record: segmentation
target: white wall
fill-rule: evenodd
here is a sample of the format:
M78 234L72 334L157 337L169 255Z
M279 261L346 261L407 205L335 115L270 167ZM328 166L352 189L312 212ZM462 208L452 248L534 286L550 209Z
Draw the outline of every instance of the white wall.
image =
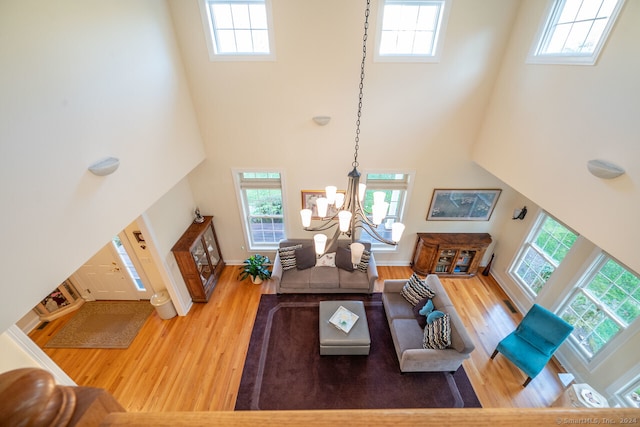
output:
M241 262L248 254L242 247L245 243L231 172L232 168L273 168L284 171L287 236L292 237L310 237L300 225L301 190L321 189L330 184L345 188L352 166L365 3L356 1L329 0L318 3L296 0L273 1L277 60L273 62L210 62L203 32L197 3L177 0L170 3L178 37L206 145L207 159L189 177L195 197L204 213L213 215L224 257L229 262ZM441 63L434 64L376 63L372 61L378 2L372 2L359 153L360 170L393 170L416 171L416 178L405 221L407 229L396 254L376 254L377 259L388 264L409 262L415 243L415 232L459 230L473 232L490 232L513 211L513 206L506 204L511 196L508 187L471 161L471 146L477 133L518 3L500 0L478 2L474 0L455 0L450 16ZM438 222L425 220L433 188L504 188L499 207L490 222ZM329 115L333 120L324 128L311 121L314 115Z
M522 3L478 140L474 147L473 159L522 194L519 201L530 208L525 220L506 223L496 232L499 237L492 273L520 310L525 313L534 301L554 311L565 301L572 286L602 248L635 271L640 272L640 260L637 256L637 243L640 239L636 213L640 207L640 147L638 143L640 106L637 100L640 93L640 48L637 42L640 37L640 2L627 1L596 66L527 65L525 59L546 9L546 2L526 0ZM581 235L559 268L535 299L526 294L510 277L507 271L541 207ZM614 340L608 349L589 362L581 358L568 341L557 353L560 362L582 382L586 382L605 394L617 391L612 385L637 369L637 350L640 346L640 330L637 325ZM628 171L624 176L609 181L590 176L585 163L592 158L602 158L620 164Z
M473 158L480 165L593 242L636 271L640 271L640 259L637 255L637 243L640 239L640 227L635 226L640 205L640 145L637 138L640 133L640 78L640 46L637 42L640 38L640 2L627 0L596 66L529 65L524 62L544 13L546 1L526 0L522 4L478 141L475 145ZM628 173L613 180L603 180L590 175L586 167L587 160L601 158L621 165Z
M4 298L0 312L0 330L4 330L19 319L52 289L64 280L94 253L185 176L204 156L200 134L173 33L172 23L165 2L153 0L99 2L9 0L0 2L0 94L0 205L2 209L0 258L3 268L0 291L11 299ZM88 164L108 155L119 157L122 165L112 176L97 177L87 171Z

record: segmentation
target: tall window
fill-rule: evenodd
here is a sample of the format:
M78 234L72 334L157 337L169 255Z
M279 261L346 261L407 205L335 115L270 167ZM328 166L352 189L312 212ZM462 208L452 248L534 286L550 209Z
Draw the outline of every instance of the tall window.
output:
M562 261L577 238L576 234L547 214L543 214L538 219L531 233L523 245L517 257L510 270L512 277L531 294L537 295L552 274Z
M273 36L270 29L270 0L200 0L201 10L211 60L228 59L242 59L246 60L253 59L273 59Z
M594 64L598 55L613 25L624 0L556 0L553 4L544 26L540 32L529 58L529 62L564 63Z
M384 0L380 11L379 22L383 22L377 29L377 47L374 58L378 61L410 61L433 62L437 61L441 46L443 28L446 22L446 15L448 11L447 0L430 1L420 0Z
M628 327L640 314L640 279L638 275L627 269L609 256L603 255L579 284L566 304L560 309L561 317L576 327L570 337L579 347L587 359L591 359L596 354L613 338Z
M276 248L279 241L285 238L283 209L282 186L281 174L277 172L243 172L235 172L236 183L239 193L243 215L245 230L250 250L269 249Z
M392 225L395 222L402 222L403 213L407 196L408 188L410 181L410 174L404 173L369 173L365 175L367 184L363 206L370 220L373 203L373 193L379 191L386 193L385 201L389 203L389 207L387 215L382 222L376 229L376 232L386 239L391 241ZM370 242L378 249L389 248L389 246L381 243L372 238L366 231L361 233L361 240Z

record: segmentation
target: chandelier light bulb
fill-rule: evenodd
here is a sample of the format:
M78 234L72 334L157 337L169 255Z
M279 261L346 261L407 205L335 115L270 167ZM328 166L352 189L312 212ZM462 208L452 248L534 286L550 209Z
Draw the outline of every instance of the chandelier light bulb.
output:
M355 266L359 264L364 250L364 246L363 244L358 242L355 242L350 245L351 255L351 260L353 265Z
M373 214L373 223L376 225L380 225L386 216L389 205L389 203L385 202L383 202L378 204L374 204L372 208Z
M381 191L377 191L373 193L374 203L374 205L377 205L385 202L385 199L386 193Z
M352 216L352 213L348 211L343 210L338 213L339 221L339 227L341 232L346 232L350 229L350 225Z
M399 242L401 238L405 228L404 224L397 222L395 222L392 226L392 241L395 242Z
M328 202L327 198L323 197L319 197L316 201L318 216L323 218L327 216Z
M366 185L362 183L359 183L358 193L359 197L359 200L362 202L364 200L366 188Z
M345 194L343 193L337 193L335 196L335 207L338 209L342 208L345 198Z
M310 209L302 209L300 212L303 227L309 227L311 224L312 210Z
M326 188L325 186L325 191L326 197L328 201L328 204L331 205L335 203L337 188L336 186L327 186Z
M315 250L318 255L322 255L324 253L327 239L327 236L323 234L318 234L314 235L314 240Z

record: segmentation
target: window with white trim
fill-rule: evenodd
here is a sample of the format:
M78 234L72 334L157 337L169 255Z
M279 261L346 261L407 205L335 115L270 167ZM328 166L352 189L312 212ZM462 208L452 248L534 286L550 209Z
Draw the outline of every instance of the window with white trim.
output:
M623 402L625 406L635 408L640 408L640 378L637 378L633 381L620 392L616 393L616 397Z
M602 254L579 283L562 307L558 310L562 318L574 326L574 330L570 338L577 346L586 359L590 360L600 351L615 337L629 327L640 315L640 276L628 269L606 254Z
M376 34L376 48L374 57L376 61L419 62L437 62L442 48L443 34L449 10L449 0L428 1L424 0L384 0L379 10L379 23Z
M387 214L380 225L376 228L376 232L386 239L391 241L392 227L393 222L402 222L411 176L409 173L366 173L364 181L366 184L365 196L362 205L369 219L372 219L372 209L374 198L373 194L378 191L385 192L385 202L389 203L389 208ZM360 236L360 240L371 242L373 247L379 250L391 247L376 240L369 235L367 231L363 231Z
M200 7L211 61L219 60L274 60L273 37L270 0L200 0Z
M528 58L529 63L575 64L591 65L595 63L623 4L625 0L555 0L551 7L544 25L539 32Z
M243 225L250 250L271 249L276 248L279 241L285 238L282 189L282 178L279 172L271 171L267 172L237 171L234 174L243 214Z
M560 264L578 237L575 233L546 213L542 213L537 220L531 232L525 241L510 269L510 274L532 297L538 294L554 271Z

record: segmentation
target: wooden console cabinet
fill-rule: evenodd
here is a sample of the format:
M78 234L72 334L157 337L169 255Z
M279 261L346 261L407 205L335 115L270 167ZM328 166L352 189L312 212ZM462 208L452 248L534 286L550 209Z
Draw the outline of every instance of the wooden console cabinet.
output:
M411 264L414 271L422 275L433 274L444 276L453 276L470 277L476 274L487 247L491 244L492 240L490 235L486 233L418 233L417 240Z
M205 216L203 223L192 223L172 249L175 258L191 296L194 302L207 302L211 295L225 265L220 250L212 220L213 216Z

